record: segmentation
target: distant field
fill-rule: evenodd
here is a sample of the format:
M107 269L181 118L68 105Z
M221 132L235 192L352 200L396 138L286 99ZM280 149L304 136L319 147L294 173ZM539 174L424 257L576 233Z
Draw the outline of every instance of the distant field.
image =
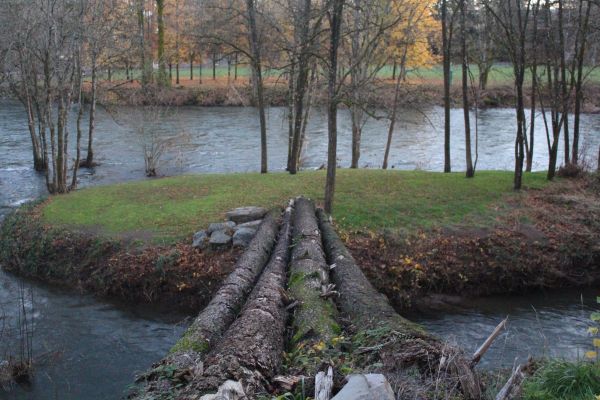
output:
M435 67L417 69L408 71L408 78L412 80L417 80L426 83L441 84L443 79L443 71L441 66L433 66ZM489 85L510 85L513 81L513 72L512 67L508 64L496 64L490 73L489 80ZM203 66L201 70L200 66L195 66L193 74L194 80L198 81L199 77L202 76L203 81L209 82L213 77L212 66ZM216 78L220 80L226 79L230 73L231 79L234 79L234 67L229 72L226 65L218 65L215 71ZM600 83L600 69L596 68L588 68L587 75L589 82ZM461 76L461 65L452 65L453 85L459 85ZM183 83L190 81L190 70L189 66L185 65L180 67L180 80ZM238 67L238 79L248 80L250 76L250 70L248 66L244 65ZM378 76L383 79L390 79L393 74L393 68L391 65L383 68L380 72ZM126 79L126 75L125 70L116 70L112 72L112 79L118 81ZM265 76L274 79L282 76L282 71L273 69L265 71ZM479 73L477 66L473 65L471 69L474 79L478 79ZM106 71L102 71L99 77L103 80L108 80L108 75ZM134 78L138 78L142 75L139 70L133 70L132 74ZM175 66L172 67L172 77L174 83L175 81ZM531 82L531 74L527 73L526 78L526 82Z
M193 175L97 187L80 190L67 195L51 197L42 210L44 222L52 225L80 228L117 236L139 232L160 242L170 242L187 237L195 231L205 227L211 222L222 220L226 211L239 206L254 205L269 207L285 205L288 199L301 194L322 202L325 177L324 171L312 171L292 176L285 173L208 175ZM466 179L462 173L449 174L412 171L356 170L338 170L334 216L342 230L376 230L384 228L413 230L458 223L469 223L473 225L492 223L505 202L499 202L507 196L519 196L512 189L512 172L479 171L474 179ZM524 186L538 188L547 184L544 173L526 174Z

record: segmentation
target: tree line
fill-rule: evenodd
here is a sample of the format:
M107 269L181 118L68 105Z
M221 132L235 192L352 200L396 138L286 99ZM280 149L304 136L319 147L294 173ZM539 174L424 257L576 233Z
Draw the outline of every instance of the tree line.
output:
M382 166L386 169L403 89L407 84L408 71L442 63L444 102L444 172L451 172L451 106L452 64L461 65L460 83L464 121L466 177L474 177L477 163L477 112L495 62L510 63L515 96L514 189L521 189L523 172L533 169L535 115L542 115L549 153L548 178L552 180L558 167L558 146L564 146L564 165L579 165L581 113L587 79L597 62L599 0L226 0L7 0L0 12L0 81L25 107L35 170L44 173L50 193L65 193L77 187L77 169L94 166L95 115L101 71L106 71L110 82L114 70L124 71L126 79L113 85L135 82L149 95L180 82L180 68L190 67L189 79L194 80L194 63L201 67L210 59L214 80L218 61L227 61L229 79L233 68L236 80L238 65L247 65L260 127L260 171L267 174L266 71L274 71L287 86L288 149L287 170L294 175L300 170L307 125L319 95L328 117L328 147L325 209L332 211L337 161L337 112L341 105L349 109L352 128L351 168L358 168L363 128L369 117L385 118L390 122ZM383 110L374 108L372 98L382 87L381 71L392 67L393 102ZM69 109L76 106L75 161L69 161ZM83 127L84 108L89 108L89 123ZM84 157L81 146L84 136L88 139ZM202 82L202 68L197 80Z

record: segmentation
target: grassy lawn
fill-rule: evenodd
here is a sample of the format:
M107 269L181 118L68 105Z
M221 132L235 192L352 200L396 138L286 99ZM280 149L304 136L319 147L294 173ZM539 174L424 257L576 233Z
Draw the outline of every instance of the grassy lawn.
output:
M408 78L416 79L428 83L436 83L441 84L443 77L442 65L429 68L422 68L409 70L407 74ZM512 85L514 77L512 66L505 63L495 65L490 72L489 78L489 85ZM600 83L600 69L596 68L588 68L586 71L588 81L592 83ZM453 76L452 85L460 85L461 71L461 66L458 64L452 64L452 71ZM382 68L378 75L381 79L391 79L393 74L393 67L389 65ZM216 78L226 78L228 75L228 69L226 65L218 65L215 71ZM238 78L247 79L250 75L250 69L245 65L238 66ZM212 66L204 66L202 69L202 79L208 82L212 79ZM180 80L185 81L190 80L190 71L189 66L182 66L180 69ZM116 70L112 72L112 79L117 80L124 80L126 75L124 70ZM264 76L275 78L281 75L283 72L275 69L267 69ZM476 65L469 66L476 80L480 74ZM200 75L200 67L194 66L194 79L197 80ZM108 76L106 71L100 71L100 79L106 80ZM132 73L135 78L139 78L142 73L138 70L132 70ZM530 71L526 71L526 84L530 83L531 79ZM231 77L233 80L234 72L233 65L231 71ZM175 68L173 65L173 82L175 79Z
M43 219L49 224L97 231L112 236L142 232L151 235L156 242L170 242L187 237L194 232L205 227L211 222L222 220L225 212L235 207L248 205L283 206L289 198L300 195L308 196L322 202L325 176L324 171L300 173L294 177L284 173L257 174L196 175L160 179L83 189L68 195L52 197L43 210ZM334 215L343 230L376 230L381 228L406 229L411 230L458 223L490 224L506 196L519 196L512 191L512 172L479 172L475 179L467 180L462 173L447 174L412 171L352 170L339 170ZM531 188L542 188L546 183L544 173L526 174L525 185Z

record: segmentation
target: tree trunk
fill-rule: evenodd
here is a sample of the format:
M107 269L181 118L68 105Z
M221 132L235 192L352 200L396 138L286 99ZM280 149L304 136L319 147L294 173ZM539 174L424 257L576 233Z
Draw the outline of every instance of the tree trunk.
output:
M176 84L179 85L180 85L180 66L179 62L177 62L175 67L176 71Z
M270 381L280 370L285 349L285 335L287 319L286 305L283 298L287 277L287 267L291 242L291 223L292 207L287 208L275 249L259 280L243 308L239 317L232 324L216 347L204 359L204 373L193 382L194 390L216 390L227 380L241 380L244 384L245 395L252 399L259 392L266 392L265 381ZM256 379L259 375L261 380Z
M97 56L93 54L92 58L91 81L91 94L89 114L88 137L87 155L84 165L87 168L93 168L94 163L93 141L95 129L95 118L97 102L97 68L96 64Z
M566 51L565 44L564 30L563 9L563 0L558 0L558 15L559 25L558 29L559 35L560 57L561 82L562 98L562 112L564 139L564 160L565 164L570 164L570 147L569 120L568 116L569 108L569 99L567 83L567 71L565 51Z
M265 218L259 228L254 239L235 265L234 271L230 274L212 300L196 319L186 333L183 339L174 346L175 351L191 346L200 353L207 351L212 343L223 334L236 317L238 312L242 307L269 258L277 232L277 213L271 212Z
M156 0L157 19L158 29L158 64L159 62L158 81L159 85L164 86L168 86L170 82L168 80L166 72L165 44L165 29L164 14L165 0Z
M448 23L448 8L447 0L442 0L441 12L442 14L442 40L443 62L444 88L444 173L451 173L451 156L450 139L451 135L450 104L451 63L450 55L451 45L450 30L451 28Z
M252 58L251 62L253 67L254 79L254 86L257 99L257 103L259 114L261 137L261 173L268 173L267 143L267 132L265 107L264 92L262 74L261 57L260 44L258 40L258 30L256 20L256 13L254 0L246 0L249 26L249 38L252 54Z
M591 2L587 1L587 6L584 17L582 14L583 0L579 2L579 21L580 25L578 33L580 38L579 43L579 49L574 50L578 52L576 57L577 69L577 73L575 87L575 98L574 121L572 153L571 160L573 164L578 165L579 161L579 148L581 111L583 100L583 80L584 74L583 70L585 59L585 52L587 44L588 29L591 10Z
M193 81L194 77L194 70L193 72L194 64L194 54L192 53L191 52L189 56L190 58L190 67L189 65L190 71L190 81Z
M392 138L394 130L397 117L397 113L399 104L400 87L402 79L402 74L397 77L395 86L394 99L391 117L390 118L390 123L385 151L382 169L387 169L388 165L388 160L391 147ZM404 69L404 67L401 68Z
M299 34L300 40L300 53L298 57L298 63L297 80L294 86L294 125L292 145L292 158L289 173L296 174L298 170L298 164L301 148L301 140L304 112L304 107L309 75L310 49L310 38L309 33L312 4L311 0L305 0L302 15L302 21Z
M423 328L405 319L395 312L385 296L378 292L367 279L330 224L329 218L322 210L318 210L319 225L323 239L323 243L328 262L335 265L332 271L332 280L339 294L337 304L341 312L350 317L352 324L358 328L357 336L372 330L385 328L391 332L395 332L395 336L384 344L380 343L376 354L380 357L387 372L392 372L388 368L407 371L416 367L421 374L439 382L448 381L448 387L458 387L466 399L479 399L482 395L478 377L469 367L469 362L460 351L445 344L440 340L426 333ZM398 375L391 373L392 378ZM440 373L446 376L440 378Z
M470 106L468 90L468 68L467 49L466 26L466 0L461 0L461 41L462 63L462 91L464 116L465 138L466 164L466 177L470 178L474 177L474 171L472 158L471 139L470 114Z
M340 44L341 28L344 4L344 0L332 0L332 7L330 19L330 38L329 59L327 107L328 111L328 157L327 172L325 192L325 210L330 213L333 211L333 205L335 189L335 183L337 164L337 115L338 101L336 89L337 85L338 49Z

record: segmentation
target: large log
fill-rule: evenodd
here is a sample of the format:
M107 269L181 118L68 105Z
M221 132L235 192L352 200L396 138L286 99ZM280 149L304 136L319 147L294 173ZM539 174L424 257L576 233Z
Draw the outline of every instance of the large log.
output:
M230 327L216 346L206 356L204 360L205 369L201 375L195 378L190 388L194 392L216 391L228 380L240 382L248 398L256 398L257 394L266 393L265 383L270 381L280 369L284 350L287 318L286 303L284 297L291 240L291 226L292 204L286 210L275 249L265 269L242 311L241 315Z
M323 290L329 283L329 268L323 252L321 236L315 214L315 208L312 202L304 198L297 198L295 204L295 210L293 230L293 246L290 267L290 277L288 283L289 293L300 303L294 313L293 324L294 334L291 345L297 345L301 342L322 342L327 343L341 332L336 320L337 312L333 303L322 297ZM315 371L306 371L314 376Z
M402 372L416 366L425 380L441 380L446 387L458 387L466 399L481 399L481 390L478 378L469 366L469 362L459 350L442 342L437 338L430 335L420 326L400 316L393 308L386 297L374 288L363 273L335 231L328 217L323 210L317 210L318 218L328 262L333 265L331 277L339 294L337 304L341 312L349 317L358 330L358 334L362 334L366 331L377 329L382 333L381 344L370 349L376 351L383 362L384 372L391 381L396 375L400 380L407 375ZM389 332L389 337L385 337L385 332Z
M151 370L138 378L137 383L141 386L129 398L146 399L154 398L152 393L159 393L172 390L172 387L187 382L202 371L202 360L206 354L219 340L238 315L264 269L268 261L275 242L278 230L280 211L272 211L266 215L255 236L236 264L233 271L226 279L209 304L201 312L183 336L175 345L168 356L153 366Z

